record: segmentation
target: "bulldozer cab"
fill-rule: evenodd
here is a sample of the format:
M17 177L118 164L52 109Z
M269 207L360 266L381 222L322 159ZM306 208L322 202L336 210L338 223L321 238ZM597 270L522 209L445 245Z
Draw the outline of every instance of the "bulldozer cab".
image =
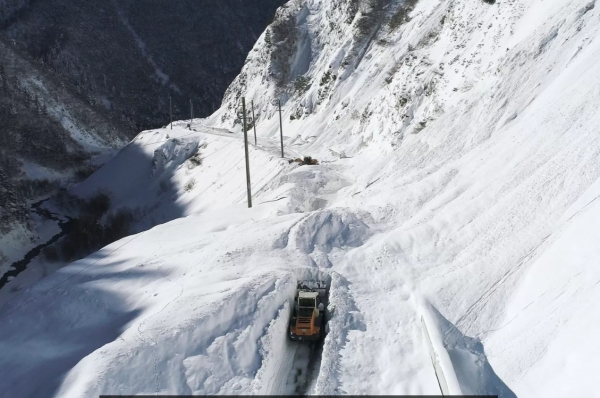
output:
M321 336L321 328L323 327L324 315L324 301L326 298L326 288L324 283L320 282L311 284L299 283L297 288L289 326L289 336L290 340L310 341L318 340Z
M318 292L304 292L300 291L298 295L298 305L300 312L306 314L303 316L311 316L313 309L317 308L317 302ZM307 312L308 309L311 312Z

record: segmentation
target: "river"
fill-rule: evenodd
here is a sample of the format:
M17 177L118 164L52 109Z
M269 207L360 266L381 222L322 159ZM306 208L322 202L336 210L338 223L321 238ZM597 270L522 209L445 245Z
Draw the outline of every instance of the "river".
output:
M9 278L15 277L27 269L27 267L32 260L39 255L44 248L54 243L69 232L73 219L67 216L61 216L67 220L65 221L62 220L60 215L53 213L46 209L41 207L44 202L49 199L44 199L35 203L31 207L32 211L40 216L57 222L60 229L60 232L55 235L48 241L33 248L20 260L13 263L7 272L0 277L0 290L9 282Z

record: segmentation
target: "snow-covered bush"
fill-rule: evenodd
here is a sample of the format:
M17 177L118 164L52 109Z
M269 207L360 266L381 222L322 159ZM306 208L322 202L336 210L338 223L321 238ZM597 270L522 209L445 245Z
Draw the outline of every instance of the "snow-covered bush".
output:
M56 246L52 245L47 247L42 250L42 253L45 259L50 262L58 262L60 259L60 255Z
M188 159L189 163L188 169L189 168L191 169L201 165L202 164L202 160L199 152L197 152Z
M365 37L371 34L378 26L383 15L385 7L390 3L390 0L363 0L360 6L360 17L356 20L357 36L360 37Z
M193 178L192 178L184 185L184 189L186 192L190 192L194 187L196 183L196 180Z
M73 222L71 231L58 245L61 257L65 261L73 261L83 257L109 244L130 234L131 232L131 226L134 220L134 212L128 209L122 209L107 216L105 223L101 221L92 215L88 215L81 217Z
M388 23L388 26L391 31L393 31L400 27L403 24L409 20L409 14L414 8L418 0L407 0L402 6L398 8L392 16Z
M109 244L130 234L132 225L135 220L135 211L125 208L109 213L111 202L109 196L103 193L99 193L90 199L81 203L79 216L71 221L70 228L68 234L54 245L44 249L44 256L51 261L55 261L59 257L65 261L73 261L83 257Z
M169 181L165 179L162 179L159 184L158 195L161 195L167 192L171 187L171 185Z
M97 217L99 217L103 215L109 210L111 202L110 198L107 194L103 193L99 193L93 197L84 205L82 213L86 216L87 215L91 215Z
M84 180L94 173L98 168L99 167L89 164L87 164L80 167L75 170L74 174L76 181L82 181Z
M294 82L294 86L296 93L301 94L305 92L309 89L311 85L311 81L309 77L303 76L298 76Z

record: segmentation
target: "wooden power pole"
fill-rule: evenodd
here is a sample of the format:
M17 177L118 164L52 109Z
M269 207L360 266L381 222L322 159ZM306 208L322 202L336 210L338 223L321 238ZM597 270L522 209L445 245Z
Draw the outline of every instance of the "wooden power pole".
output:
M281 157L284 158L284 152L283 139L282 124L281 105L281 100L278 100L279 112L280 126L280 130L281 148Z
M193 114L193 104L191 98L190 100L190 130L192 130Z
M256 120L254 110L253 100L251 101L252 109L252 116L253 126L255 142L255 145L257 145L256 125Z
M170 103L170 125L171 131L173 126L172 124L173 122L172 109L172 100L171 96L169 97Z
M247 131L246 114L246 106L245 99L246 98L242 97L243 124L244 136L245 154L246 168L247 190L248 204L248 208L252 208L251 187L250 173L249 164L248 141Z

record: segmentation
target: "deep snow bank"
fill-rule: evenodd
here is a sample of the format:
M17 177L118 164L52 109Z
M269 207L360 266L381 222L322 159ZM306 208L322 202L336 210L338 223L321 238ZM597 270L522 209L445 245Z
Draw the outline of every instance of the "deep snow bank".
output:
M383 339L396 322L377 317L388 306L361 297L382 297L381 289L398 299L425 296L464 337L452 342L449 350L484 343L472 355L487 355L493 370L519 395L589 393L589 373L580 370L598 367L597 360L582 354L576 364L569 362L572 383L559 376L564 371L559 356L569 357L581 326L577 315L564 312L596 297L596 287L582 288L571 268L580 269L592 282L596 278L591 263L577 258L596 256L581 238L561 232L578 219L566 217L600 176L598 129L600 124L598 82L598 8L594 1L500 1L493 5L474 0L448 2L422 0L415 2L291 1L257 44L240 76L229 89L222 107L212 118L213 123L239 129L233 110L241 95L254 100L265 137L278 134L278 120L272 98L284 100L284 133L295 150L334 162L329 167L342 169L351 185L337 193L336 205L369 212L374 222L386 231L343 259L344 274L349 280L375 281L371 290L354 284L358 307L371 314L366 333L353 335L346 345L357 351L370 346L373 353L347 355L378 375L379 381L362 390L357 363L343 370L350 391L414 392L409 382L398 383L386 374L415 368L415 358L403 360L418 331L418 324L396 333L405 337L400 345L392 335ZM552 260L545 254L554 238L581 254ZM540 297L550 297L552 289L574 294L531 307ZM404 4L415 4L406 19L395 20ZM543 314L563 313L557 326ZM501 384L492 386L503 394L513 394ZM466 386L483 393L490 386ZM478 372L496 383L483 367ZM525 305L523 291L533 292ZM596 323L595 316L590 315L588 326ZM528 315L516 316L525 307ZM281 36L283 28L294 33Z

